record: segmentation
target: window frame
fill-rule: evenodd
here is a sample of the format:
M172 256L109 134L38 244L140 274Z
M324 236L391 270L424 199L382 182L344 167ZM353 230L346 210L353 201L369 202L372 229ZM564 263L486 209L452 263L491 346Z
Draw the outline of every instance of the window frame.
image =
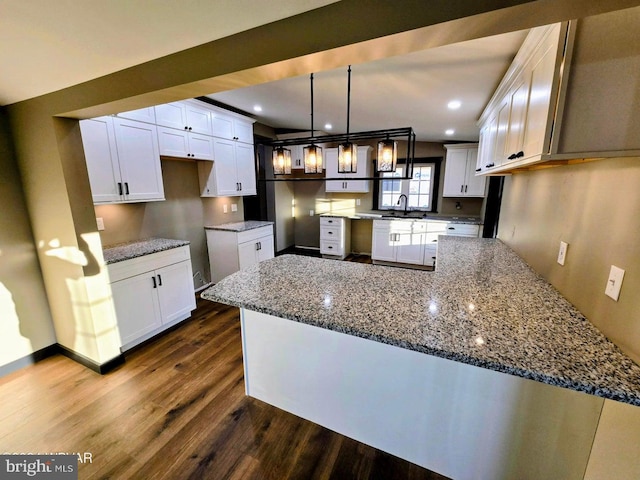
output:
M435 213L437 212L438 199L440 179L441 165L444 157L426 157L415 159L413 163L414 168L420 166L433 165L431 184L431 199L429 208L407 207L408 211L428 212ZM401 182L400 194L404 194L409 196L409 184L412 179L406 179L404 176L396 178L383 177L383 172L379 172L375 175L379 178L375 183L374 188L374 210L381 210L385 211L398 209L397 205L386 207L382 207L382 182L386 180L396 180ZM407 164L404 159L398 159L398 167L406 168ZM402 209L404 209L404 205L401 205Z

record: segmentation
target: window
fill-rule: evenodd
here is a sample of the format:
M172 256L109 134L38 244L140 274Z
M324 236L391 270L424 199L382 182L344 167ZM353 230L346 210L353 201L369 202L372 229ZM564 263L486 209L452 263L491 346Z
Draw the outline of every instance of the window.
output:
M406 194L408 201L408 209L415 210L432 210L432 204L434 184L435 167L435 163L422 163L418 164L414 164L412 179L406 179L402 178L404 174L404 166L397 166L396 172L380 173L383 178L380 183L380 189L378 207L380 209L393 209L398 207L398 201L401 194Z

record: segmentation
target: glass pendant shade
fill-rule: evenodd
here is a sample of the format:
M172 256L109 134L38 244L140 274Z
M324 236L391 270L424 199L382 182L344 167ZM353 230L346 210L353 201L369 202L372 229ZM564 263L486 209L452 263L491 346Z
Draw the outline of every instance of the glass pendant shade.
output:
M350 142L346 142L339 145L338 152L338 173L357 173L357 145Z
M273 171L275 175L291 174L291 151L283 147L278 147L273 150L272 158L273 164Z
M305 173L323 173L323 158L322 147L312 144L304 148L304 169Z
M378 172L395 172L396 168L398 146L397 141L386 140L378 141L378 150L376 162Z

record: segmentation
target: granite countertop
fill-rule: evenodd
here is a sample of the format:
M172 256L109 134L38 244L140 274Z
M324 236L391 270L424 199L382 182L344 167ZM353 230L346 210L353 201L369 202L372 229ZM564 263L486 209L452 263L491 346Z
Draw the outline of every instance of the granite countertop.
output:
M483 222L480 217L459 215L461 216L439 214L427 213L428 214L411 212L405 216L401 209L396 211L380 212L356 212L352 214L326 213L319 215L325 217L360 219L389 220L407 219L410 220L421 220L435 222L451 222L453 223L483 225Z
M447 236L440 239L438 246L438 267L432 272L291 255L279 256L233 274L202 293L202 298L236 306L432 355L640 406L640 367L618 349L548 283L499 240Z
M249 230L266 226L270 226L274 224L274 222L268 221L260 221L251 220L247 221L237 222L209 226L205 226L205 229L214 230L219 230L237 232L241 232Z
M150 238L136 241L106 246L103 249L103 254L106 264L111 264L150 254L191 244L189 241L160 238Z

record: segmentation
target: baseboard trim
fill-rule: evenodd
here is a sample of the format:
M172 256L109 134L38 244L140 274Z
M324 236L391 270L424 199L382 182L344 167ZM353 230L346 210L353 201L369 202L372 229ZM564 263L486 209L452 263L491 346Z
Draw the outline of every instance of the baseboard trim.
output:
M59 353L58 343L43 348L21 358L15 360L7 364L0 367L0 378L23 368L36 363L44 359Z
M67 357L100 374L105 374L117 367L125 362L125 358L122 353L104 363L100 364L62 345L58 344L59 353Z

